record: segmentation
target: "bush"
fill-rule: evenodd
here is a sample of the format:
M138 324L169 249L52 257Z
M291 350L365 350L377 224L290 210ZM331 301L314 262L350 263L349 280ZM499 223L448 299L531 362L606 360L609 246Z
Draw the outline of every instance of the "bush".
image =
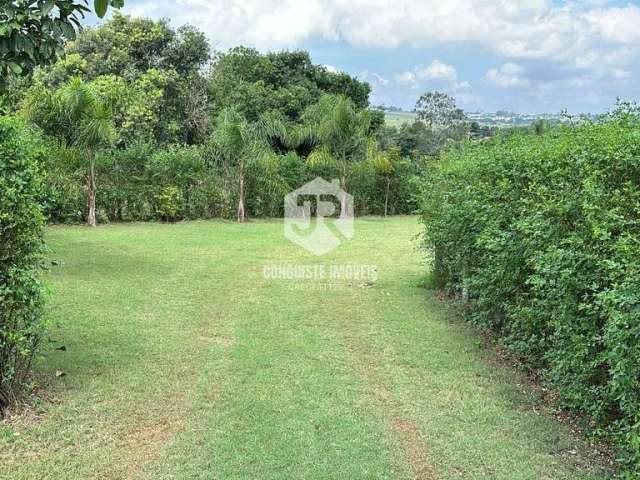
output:
M12 397L16 387L24 381L40 337L43 326L42 317L42 291L38 275L38 267L42 244L43 215L40 204L42 191L41 178L38 161L45 151L38 136L29 131L16 118L0 117L0 330L0 407L5 407Z
M487 145L468 145L446 154L443 165L432 173L430 184L424 189L422 210L425 226L425 247L435 254L435 273L442 285L464 298L469 317L476 325L497 332L508 349L530 367L542 370L545 379L558 390L562 406L586 414L594 432L615 440L621 447L621 459L633 472L640 473L640 264L640 130L636 116L621 115L606 122L555 129L540 136L517 134Z
M44 212L49 221L60 223L77 223L83 221L87 206L85 183L86 168L82 164L82 160L74 150L60 147L53 143L43 164L45 177Z
M162 220L169 221L176 221L177 216L180 205L180 190L174 186L169 186L167 187L163 187L156 196L156 203L157 201L156 211Z

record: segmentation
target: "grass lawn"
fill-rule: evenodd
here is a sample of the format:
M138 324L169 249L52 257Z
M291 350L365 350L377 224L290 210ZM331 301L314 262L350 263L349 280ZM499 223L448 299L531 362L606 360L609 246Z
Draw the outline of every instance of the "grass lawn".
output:
M535 406L535 395L514 372L499 365L473 335L433 293L420 286L425 269L413 237L421 230L415 217L390 218L358 219L355 238L322 257L313 256L283 238L281 221L256 221L242 225L221 221L162 224L106 225L93 230L82 227L51 227L46 234L52 258L58 262L46 276L52 291L48 309L54 325L35 370L43 382L37 409L0 426L0 479L166 478L187 479L411 479L600 479L585 444ZM377 266L378 281L268 279L263 272L264 266L283 264L321 265L364 264Z

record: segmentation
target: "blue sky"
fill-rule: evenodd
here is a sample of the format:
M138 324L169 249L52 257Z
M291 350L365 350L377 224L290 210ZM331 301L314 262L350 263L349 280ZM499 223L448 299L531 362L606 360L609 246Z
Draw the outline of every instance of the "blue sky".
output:
M352 74L372 84L372 103L412 108L421 93L435 89L451 93L465 110L493 111L503 109L532 113L557 112L565 108L572 112L600 112L611 108L617 96L631 101L640 99L640 8L639 2L596 0L446 0L326 0L126 0L125 13L153 18L168 17L174 26L190 23L204 31L216 48L223 49L242 44L263 50L308 49L314 61Z

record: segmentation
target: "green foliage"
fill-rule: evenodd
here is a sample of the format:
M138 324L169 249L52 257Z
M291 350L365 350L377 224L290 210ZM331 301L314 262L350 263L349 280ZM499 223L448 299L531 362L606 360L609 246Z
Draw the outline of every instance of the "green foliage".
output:
M542 369L548 382L558 390L562 406L587 414L595 433L608 435L621 445L621 459L640 474L640 416L640 297L637 286L640 279L640 133L638 117L619 115L603 123L562 127L535 135L516 133L488 144L467 145L446 154L443 167L434 171L424 193L425 247L435 252L435 273L443 285L461 295L466 302L471 320L479 326L498 332L507 348L531 367Z
M115 12L113 18L96 28L87 29L65 48L68 54L77 54L87 61L86 79L92 79L104 75L117 75L131 81L151 69L172 70L181 75L197 71L209 60L209 45L204 34L191 27L182 27L176 31L170 27L166 20L155 21L150 19L134 18Z
M468 137L468 133L469 126L464 112L457 106L454 98L444 93L435 91L425 93L418 99L415 109L418 121L424 124L428 132L429 149L425 152L431 155L439 153L445 147L451 143L458 143Z
M324 95L317 104L313 105L306 109L302 117L302 124L293 131L292 142L296 145L304 144L312 146L312 150L307 158L308 165L312 168L320 170L334 170L340 178L342 188L347 190L349 181L363 162L369 159L372 147L375 142L370 134L371 120L371 113L366 110L358 110L349 98L341 96Z
M41 209L41 173L38 163L46 151L41 139L31 132L17 119L9 117L0 117L0 226L0 408L5 407L11 397L13 387L24 381L40 338L43 326L42 307L42 290L38 272L42 240L43 216Z
M47 200L45 209L52 222L74 222L91 212L92 197L96 197L95 215L102 220L146 220L163 218L157 207L157 193L170 186L179 189L177 215L181 218L228 217L235 208L239 217L281 215L283 195L318 175L328 178L340 177L357 196L359 212L382 213L386 202L392 212L412 210L400 197L416 169L408 168L386 176L364 165L383 129L384 115L364 109L368 102L369 86L343 73L335 73L312 63L308 52L263 53L240 47L217 56L210 74L203 74L209 58L209 45L203 33L190 26L172 29L166 21L131 18L115 12L112 19L95 28L88 28L66 45L66 56L49 66L36 69L29 85L13 79L9 84L11 95L5 95L5 109L22 109L44 132L61 140L47 160ZM77 102L103 106L103 112L90 123L97 126L99 117L107 138L94 145L86 142L85 122L69 114L70 89L77 89ZM394 148L393 139L380 150ZM83 206L82 192L87 190L87 201ZM88 188L97 180L101 188Z
M214 116L226 108L234 108L250 122L257 121L263 113L275 111L280 112L289 120L298 120L306 108L315 103L323 93L348 96L359 109L367 106L370 86L344 73L334 73L321 66L313 65L307 52L298 51L261 54L256 50L243 47L238 47L217 55L209 83L209 92Z
M425 123L416 120L410 123L408 122L403 124L399 127L395 142L400 149L402 155L407 156L430 155L434 155L438 154L440 147L437 137L432 131L428 129Z
M0 8L0 89L6 77L25 74L32 71L35 66L51 63L63 56L63 43L76 38L76 32L81 28L79 20L89 9L86 5L75 0L18 0L14 1L5 1ZM94 0L94 7L97 15L103 17L109 5L119 8L124 5L124 0Z
M418 120L424 122L429 128L436 129L448 128L453 124L463 121L465 118L464 112L457 106L454 98L444 93L435 91L423 94L417 101L415 110L417 115Z
M221 111L213 138L212 146L227 167L237 168L238 176L238 206L237 217L240 222L244 221L246 217L246 202L247 177L253 167L261 168L265 172L270 171L268 165L277 162L276 156L271 148L270 141L274 139L282 141L286 135L286 131L283 125L275 119L263 118L256 122L247 122L243 116L233 109Z
M95 158L97 150L113 143L115 133L110 100L103 97L91 85L84 83L79 77L75 77L54 91L40 89L32 93L31 97L26 100L25 113L29 119L48 133L59 140L61 148L65 150L76 150L74 158L83 157L86 171L87 197L87 225L96 226L95 196L96 197Z
M83 82L79 77L75 77L56 90L41 90L36 92L26 101L25 112L28 118L48 133L60 139L64 144L82 149L94 149L110 144L114 138L114 132L111 113L110 103L100 96L92 86Z
M122 146L136 142L177 143L202 143L207 136L209 128L206 83L200 72L209 59L209 44L204 34L189 26L172 29L166 22L132 18L116 13L112 19L97 28L84 30L75 41L66 46L66 57L47 67L36 70L26 97L38 96L42 90L55 89L76 76L93 85L110 104L113 111L117 132L116 144ZM5 104L15 107L27 90L11 81L8 86L13 96L5 95Z
M163 220L172 221L176 219L180 205L180 191L175 185L162 188L155 198L157 203L156 208L158 214Z
M174 187L179 191L176 217L188 219L221 217L229 218L233 211L233 202L237 201L235 191L235 180L231 178L232 174L214 163L217 157L213 158L207 148L192 146L172 146L158 150L148 143L134 143L130 147L101 152L96 158L96 173L101 182L97 194L97 217L107 221L163 220L165 216L158 208L157 193L168 187ZM51 222L76 222L82 219L85 208L85 193L83 187L85 173L82 162L74 159L68 150L58 149L49 156L47 162L47 213Z

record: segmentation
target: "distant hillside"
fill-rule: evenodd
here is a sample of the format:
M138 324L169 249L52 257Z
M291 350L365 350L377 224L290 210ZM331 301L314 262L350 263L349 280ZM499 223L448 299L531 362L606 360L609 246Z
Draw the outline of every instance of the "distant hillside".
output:
M508 112L484 113L466 112L468 120L477 122L481 125L492 126L520 126L529 125L539 119L543 119L551 123L559 123L567 120L556 114L523 114ZM399 111L385 111L386 124L394 126L399 126L404 123L411 122L416 118L415 112Z
M414 112L398 111L386 111L385 114L386 124L393 126L399 126L404 123L411 122L415 119L416 115Z

